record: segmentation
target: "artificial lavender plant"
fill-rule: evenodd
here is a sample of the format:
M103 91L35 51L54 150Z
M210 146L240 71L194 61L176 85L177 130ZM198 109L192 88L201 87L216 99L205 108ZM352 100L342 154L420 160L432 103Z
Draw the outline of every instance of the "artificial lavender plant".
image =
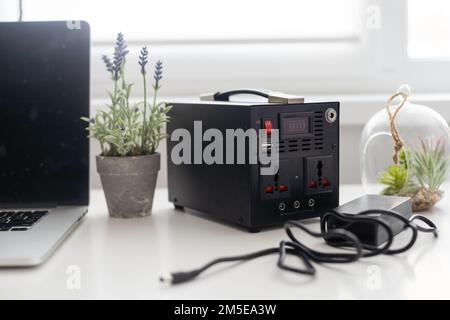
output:
M148 100L147 75L147 68L149 54L146 46L142 48L138 61L143 83L143 101L136 103L130 101L133 84L126 82L125 71L126 57L129 52L126 42L122 33L117 35L112 61L107 55L101 57L114 84L113 92L108 92L110 100L105 109L99 110L93 118L81 118L89 123L88 130L89 136L98 140L101 147L101 156L117 156L122 157L154 154L160 142L165 136L160 130L168 120L167 114L171 106L163 102L157 102L157 97L163 74L162 62L158 61L155 66L153 80L153 99L151 104Z

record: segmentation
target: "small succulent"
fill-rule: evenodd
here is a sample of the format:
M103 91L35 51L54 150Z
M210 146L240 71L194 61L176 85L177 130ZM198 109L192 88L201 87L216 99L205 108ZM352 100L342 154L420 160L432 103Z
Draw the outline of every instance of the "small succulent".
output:
M162 78L162 62L158 61L155 66L153 91L153 101L150 105L147 100L147 76L146 67L149 55L147 47L142 48L138 62L144 85L143 102L131 103L130 99L133 85L127 82L125 76L125 69L126 57L129 52L123 33L119 33L117 36L112 61L107 55L101 56L107 71L111 75L114 85L113 91L108 93L111 100L106 109L99 110L93 118L82 117L82 120L88 122L89 137L97 139L100 144L103 156L133 156L153 154L161 141L166 136L160 130L169 119L168 114L171 106L163 102L157 103L157 97L158 91L161 87L160 82Z
M388 167L386 171L379 177L379 182L387 186L380 192L384 195L404 195L417 192L420 188L411 178L410 174L404 166L400 165L393 165Z
M386 186L381 193L385 195L398 195L403 196L407 195L411 196L422 190L427 190L431 192L437 192L444 181L448 173L449 161L446 154L443 141L439 140L435 143L429 142L427 143L421 140L419 149L407 152L404 148L400 154L400 160L398 165L391 165L379 176L379 182Z

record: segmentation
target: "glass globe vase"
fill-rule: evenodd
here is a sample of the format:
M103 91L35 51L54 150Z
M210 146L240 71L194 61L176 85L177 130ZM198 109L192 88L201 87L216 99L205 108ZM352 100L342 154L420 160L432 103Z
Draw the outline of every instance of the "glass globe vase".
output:
M434 206L443 196L448 183L450 138L449 126L443 117L431 108L408 102L409 90L402 94L397 94L397 98L404 98L395 105L388 105L373 116L364 127L361 138L360 151L360 160L362 176L362 183L366 193L403 196L412 197L413 208L414 212L427 210ZM397 101L394 98L391 102Z

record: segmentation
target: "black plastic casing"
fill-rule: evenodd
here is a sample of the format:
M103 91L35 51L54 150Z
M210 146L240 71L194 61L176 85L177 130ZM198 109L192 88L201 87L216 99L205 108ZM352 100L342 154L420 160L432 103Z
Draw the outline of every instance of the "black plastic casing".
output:
M358 198L345 204L340 206L334 210L342 214L356 214L360 212L372 209L394 211L408 219L412 216L412 203L411 198L407 197L376 195L369 194ZM362 243L377 246L379 246L387 241L388 237L385 229L378 224L360 222L349 224L346 222L340 221L334 217L330 217L328 221L328 230L336 228L342 228L345 224L345 229L353 233L359 238ZM404 230L404 225L400 220L388 215L381 215L379 219L387 223L390 227L394 236Z
M202 132L212 127L221 130L225 141L225 129L262 129L266 120L271 120L274 129L279 129L281 118L289 115L310 117L310 129L308 133L286 137L280 132L279 158L280 162L278 176L260 176L260 164L183 164L175 165L171 160L172 148L180 142L167 139L167 155L169 199L178 208L188 208L208 214L220 220L240 225L254 232L261 228L282 225L286 220L316 217L339 204L339 102L331 102L287 104L219 102L193 102L191 103L172 103L173 107L170 113L170 121L167 126L167 132L169 136L178 128L185 128L191 135L192 150L194 150L194 121L202 121ZM336 120L330 124L325 118L325 112L330 108L336 111ZM310 180L328 181L327 185L309 188ZM277 188L282 184L288 187L285 192L278 192ZM271 194L264 191L269 186L273 186L275 191ZM203 148L210 143L203 141ZM227 153L224 147L224 160Z

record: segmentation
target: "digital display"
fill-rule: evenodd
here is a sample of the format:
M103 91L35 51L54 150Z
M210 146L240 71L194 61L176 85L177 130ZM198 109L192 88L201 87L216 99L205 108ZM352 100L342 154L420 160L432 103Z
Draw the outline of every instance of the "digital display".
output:
M284 117L283 116L281 125L282 129L282 135L294 136L295 135L307 134L310 133L310 117L308 116L300 116L298 117Z

